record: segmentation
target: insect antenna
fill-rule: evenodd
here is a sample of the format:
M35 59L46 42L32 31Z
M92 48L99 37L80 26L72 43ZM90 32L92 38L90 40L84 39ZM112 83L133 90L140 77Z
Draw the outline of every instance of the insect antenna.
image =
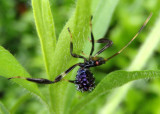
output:
M133 38L124 46L121 50L109 57L104 60L107 61L121 53L121 52L131 44L132 41L133 43L133 41L140 33L149 21L152 15L152 13L150 13L150 14L146 20L145 21L141 28L139 30Z

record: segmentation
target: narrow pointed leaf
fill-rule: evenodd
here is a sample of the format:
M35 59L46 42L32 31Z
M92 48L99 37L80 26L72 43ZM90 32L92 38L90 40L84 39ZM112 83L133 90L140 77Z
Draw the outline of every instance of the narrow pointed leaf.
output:
M89 22L91 15L90 11L91 1L85 0L78 0L77 3L76 10L72 17L71 18L67 23L61 33L56 47L54 58L54 59L53 78L51 79L53 79L64 71L68 69L71 65L75 64L76 60L79 60L72 57L71 58L70 51L70 38L71 40L69 33L67 29L69 27L71 32L73 36L73 52L77 54L80 54L81 50L82 51L85 44L89 35ZM58 114L67 113L63 111L65 110L66 99L68 99L68 97L72 97L73 96L68 96L66 95L69 88L68 87L69 83L65 82L60 82L62 83L53 84L50 89L52 101L53 104L52 104L56 114ZM71 79L70 74L72 73L70 73L64 78L68 78ZM73 75L74 77L76 76L74 75ZM76 78L71 78L74 79Z
M93 2L92 9L94 18L93 19L93 29L94 35L96 39L99 38L97 39L104 37L104 35L106 34L106 30L107 31L110 24L110 22L112 18L112 16L114 12L119 1L120 0L114 0L114 2L111 0L93 0Z
M87 96L82 99L78 104L74 106L71 112L72 113L76 114L77 113L84 108L85 108L86 105L89 104L89 103L102 95L106 94L111 90L115 88L119 87L131 81L140 79L159 78L160 78L160 71L156 70L151 70L147 71L135 71L131 72L123 71L116 71L109 74L98 84L94 91Z
M0 76L6 77L6 79L11 77L18 76L26 77L30 77L29 73L25 71L25 70L18 62L9 52L10 51L5 50L4 48L0 46ZM13 80L8 80L8 83L12 83L12 81L16 82L18 84L32 93L33 93L38 96L42 98L44 101L44 97L41 94L36 84L34 83L32 83L22 79L11 79Z
M140 48L138 53L135 58L132 62L128 69L129 70L140 70L144 68L142 67L145 67L147 63L147 62L152 55L153 55L154 51L158 45L160 41L160 31L159 33L160 25L160 18L157 18L156 22L155 20L155 23L147 37L145 41ZM121 94L115 94L115 91L114 91L111 93L112 97L110 97L110 99L111 101L108 101L105 106L104 109L102 109L104 113L114 113L115 109L119 106L120 102L125 98L127 92L132 85L134 83L130 83L122 87L117 90L115 90L121 92ZM150 21L153 21L152 17ZM150 24L150 23L151 22L147 23ZM113 101L114 99L114 102L111 102Z
M50 7L49 0L32 0L32 4L34 16L36 27L40 41L43 55L45 65L48 76L50 77L52 71L53 57L55 49L56 43L55 29L54 26L53 18Z

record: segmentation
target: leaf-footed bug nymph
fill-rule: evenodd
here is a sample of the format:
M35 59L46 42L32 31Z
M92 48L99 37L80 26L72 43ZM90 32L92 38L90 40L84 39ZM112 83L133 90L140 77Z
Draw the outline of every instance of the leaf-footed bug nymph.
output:
M94 39L94 37L92 31L92 22L91 24L92 18L90 21L91 40L92 45L90 53L88 58L83 57L85 56L78 55L74 53L73 52L72 34L69 28L68 27L68 31L69 33L71 38L70 43L70 53L72 57L76 58L80 58L84 60L84 62L82 63L78 63L72 66L62 73L56 77L54 81L48 80L49 79L37 78L30 78L22 77L18 76L9 78L7 79L20 78L25 79L29 81L41 84L53 84L58 82L62 80L69 81L67 82L73 83L77 86L77 90L82 91L80 92L91 91L94 89L95 85L95 79L93 75L90 70L90 67L94 67L99 66L106 63L106 61L110 60L111 59L121 53L139 34L146 25L150 19L152 15L152 13L151 13L142 26L133 38L119 51L111 56L107 58L98 57L99 53L100 55L101 53L112 45L112 41L108 40L109 39L102 38L96 41ZM77 72L76 79L74 80L69 80L63 79L69 72L73 70L76 66L78 66L80 67ZM94 47L95 41L97 43L105 43L106 45L94 55L92 55L94 51Z

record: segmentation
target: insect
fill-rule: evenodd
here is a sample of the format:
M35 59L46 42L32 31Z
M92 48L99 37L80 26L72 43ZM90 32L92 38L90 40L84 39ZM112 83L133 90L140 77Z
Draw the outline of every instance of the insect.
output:
M68 31L70 35L71 40L70 41L70 53L72 57L76 58L80 58L84 60L84 62L82 63L78 63L72 66L62 73L55 78L56 79L52 81L47 79L41 78L30 78L22 77L18 76L9 78L7 79L20 78L25 79L29 81L41 84L53 84L59 82L59 81L64 80L74 84L77 86L77 90L82 91L80 92L91 91L95 88L95 79L93 75L90 70L91 67L95 67L107 63L105 62L111 59L121 53L139 34L146 25L150 19L152 15L152 13L151 13L142 26L133 38L119 51L111 56L107 58L98 57L102 52L108 48L113 45L112 41L104 38L102 38L96 41L96 43L105 43L106 45L94 55L92 55L94 51L94 46L95 42L94 37L92 30L92 18L90 21L91 40L92 45L90 53L88 58L83 57L85 56L78 55L74 53L73 52L72 34L69 28L68 27ZM68 80L64 79L65 76L77 66L79 66L80 67L77 72L77 74L75 80Z

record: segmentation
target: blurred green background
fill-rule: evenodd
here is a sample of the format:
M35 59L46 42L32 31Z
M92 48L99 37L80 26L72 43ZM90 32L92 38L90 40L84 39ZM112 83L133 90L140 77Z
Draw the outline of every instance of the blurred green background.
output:
M0 0L0 45L11 52L32 76L37 77L42 77L45 73L44 66L42 62L42 55L39 40L37 35L32 12L31 2L27 0ZM145 28L138 38L121 54L117 57L110 61L102 67L94 68L93 71L95 73L105 74L117 70L126 69L134 58L137 53L140 46L145 40L148 34L151 30L159 14L160 9L159 4L160 4L160 0L120 0L114 12L110 26L106 33L105 37L113 41L114 45L109 50L104 52L102 55L104 57L111 55L111 53L116 52L124 46L133 36L137 31L151 11L153 15L149 23ZM160 79L146 79L137 84L130 88L124 101L120 104L118 108L115 112L117 114L160 114ZM55 24L56 32L57 37L65 24L70 17L75 7L75 0L50 0L51 7L53 14ZM0 77L0 101L8 108L12 107L16 102L22 96L26 94L25 90L21 89L18 85L14 84L10 81L5 78ZM36 113L38 114L42 113L46 113L46 110L40 102L34 97L29 97L27 95L25 100L22 99L21 104L17 109L16 114L20 114L25 113L32 114ZM158 46L156 50L152 56L146 64L144 70L153 69L160 69L160 46ZM92 105L94 106L87 107L88 111L85 110L80 113L100 113L104 106L106 101L104 100L106 96L104 96ZM96 77L96 84L101 80L103 75L101 75ZM42 89L48 86L41 86ZM100 49L103 46L99 46Z

